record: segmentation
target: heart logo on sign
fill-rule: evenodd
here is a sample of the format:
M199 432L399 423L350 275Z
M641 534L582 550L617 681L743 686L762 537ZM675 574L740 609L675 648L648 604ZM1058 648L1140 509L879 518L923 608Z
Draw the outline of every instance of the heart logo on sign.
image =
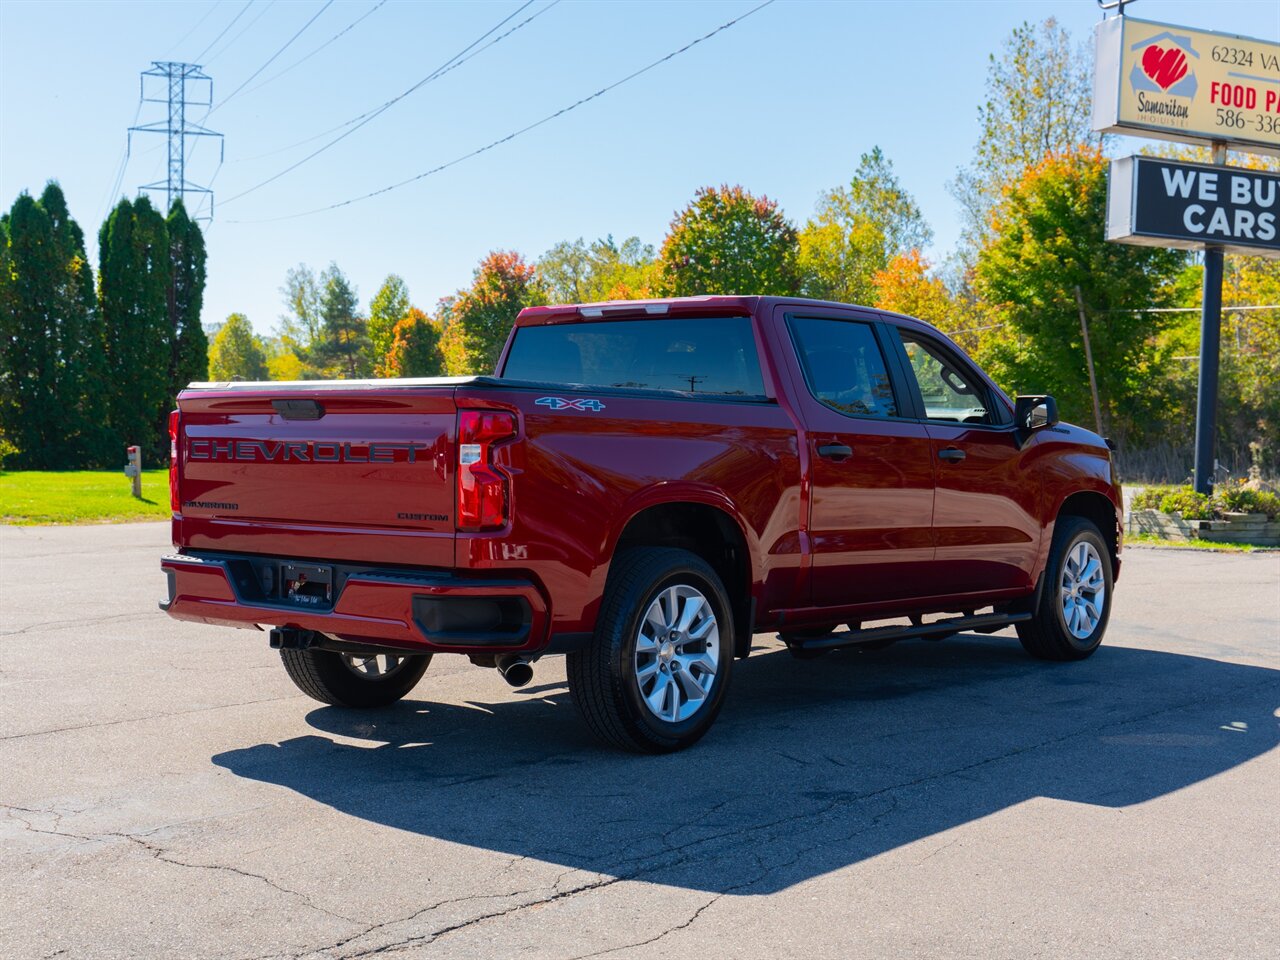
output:
M1141 62L1144 73L1163 90L1167 90L1183 78L1188 73L1188 65L1186 56L1182 50L1176 47L1166 49L1153 44L1144 51Z

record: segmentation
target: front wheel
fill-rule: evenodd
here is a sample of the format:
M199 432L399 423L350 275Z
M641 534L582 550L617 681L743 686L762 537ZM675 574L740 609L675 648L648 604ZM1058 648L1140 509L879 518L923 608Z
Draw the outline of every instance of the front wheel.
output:
M591 646L567 656L566 671L573 700L590 728L602 740L625 749L653 753L674 751L693 744L707 732L718 714L727 691L733 657L732 640L734 633L730 603L718 575L704 560L687 551L670 548L632 548L615 557Z
M1021 643L1028 653L1039 659L1063 661L1080 660L1090 656L1101 643L1108 622L1112 596L1113 576L1111 554L1098 528L1083 517L1061 517L1056 525L1039 605L1030 620L1019 623L1016 627Z
M423 676L431 661L431 655L359 655L310 648L306 649L281 649L280 654L287 673L301 692L323 703L345 707L366 708L388 706L408 694Z

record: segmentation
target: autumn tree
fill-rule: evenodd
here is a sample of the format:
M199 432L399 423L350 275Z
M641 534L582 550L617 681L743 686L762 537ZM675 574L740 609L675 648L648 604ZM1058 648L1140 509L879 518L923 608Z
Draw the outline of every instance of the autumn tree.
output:
M108 373L106 393L101 399L119 444L139 444L158 458L163 450L160 423L173 401L170 374L172 354L168 307L171 270L170 249L166 222L145 195L134 201L122 199L102 226L99 236L99 304L104 330L104 348Z
M998 55L990 54L986 82L986 98L978 110L980 133L972 161L960 170L949 187L961 206L969 250L976 250L988 236L990 214L1007 186L1018 182L1024 169L1039 162L1047 153L1061 153L1098 140L1091 128L1091 64L1087 56L1054 17L1035 24L1025 22L1011 31Z
M415 307L409 307L407 315L396 324L393 333L392 344L376 371L376 376L389 377L428 377L439 376L444 373L444 357L441 351L440 330L424 312Z
M485 257L475 271L471 287L458 293L447 305L447 318L441 339L441 347L448 374L455 376L492 372L516 316L526 306L547 303L546 294L537 277L535 268L514 251L494 251Z
M897 255L871 277L874 294L872 302L878 308L908 315L928 322L955 339L966 349L970 349L976 344L964 335L965 311L940 277L939 278L917 248Z
M757 198L738 185L700 188L691 203L675 215L661 248L658 284L665 295L682 296L705 294L788 295L798 292L797 233L775 202L763 196Z
M885 269L892 258L927 245L933 235L912 196L902 187L889 160L877 146L863 156L848 186L840 186L821 195L815 215L799 233L799 262L804 293L815 298L868 305L875 298L874 274Z
M653 297L657 272L654 248L633 235L618 244L610 235L587 245L583 239L558 243L545 253L537 262L538 275L545 285L550 302L573 303Z
M320 300L319 307L321 322L318 340L311 349L312 358L327 376L334 378L362 378L371 375L372 367L369 357L370 344L366 320L359 315L359 303L357 291L337 265L332 263L320 276Z
M367 329L370 345L370 354L376 367L383 363L391 349L394 338L394 327L408 316L410 308L408 289L403 279L397 275L389 274L371 301Z
M255 381L267 379L267 363L263 347L246 316L241 313L232 313L218 330L214 337L209 349L208 380L213 381L231 381L236 380Z
M1150 383L1161 371L1153 368L1152 337L1160 328L1162 315L1145 309L1169 303L1172 282L1186 256L1175 251L1110 243L1104 240L1107 162L1098 150L1082 148L1048 156L1025 172L996 210L989 239L977 258L975 290L995 308L1003 325L1000 335L983 344L980 358L999 383L1011 392L1048 392L1056 395L1064 418L1092 424L1091 405L1076 290L1080 289L1086 313L1105 427L1121 435L1140 435L1151 393Z

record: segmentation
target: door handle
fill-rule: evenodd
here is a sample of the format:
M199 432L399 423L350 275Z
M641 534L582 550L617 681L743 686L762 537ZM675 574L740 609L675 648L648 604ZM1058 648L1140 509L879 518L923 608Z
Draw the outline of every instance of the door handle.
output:
M965 451L961 449L952 447L941 450L938 455L940 459L951 462L958 462L964 460L966 456Z
M852 456L853 452L852 448L848 445L836 443L827 443L818 446L817 451L820 456L829 459L839 461L846 459Z

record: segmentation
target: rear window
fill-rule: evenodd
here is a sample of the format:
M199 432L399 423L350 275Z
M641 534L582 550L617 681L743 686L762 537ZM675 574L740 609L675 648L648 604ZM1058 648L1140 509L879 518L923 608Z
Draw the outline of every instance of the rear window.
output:
M517 330L502 376L511 379L637 389L669 390L730 396L761 397L764 390L750 318L744 317L688 319L636 319L524 327Z

